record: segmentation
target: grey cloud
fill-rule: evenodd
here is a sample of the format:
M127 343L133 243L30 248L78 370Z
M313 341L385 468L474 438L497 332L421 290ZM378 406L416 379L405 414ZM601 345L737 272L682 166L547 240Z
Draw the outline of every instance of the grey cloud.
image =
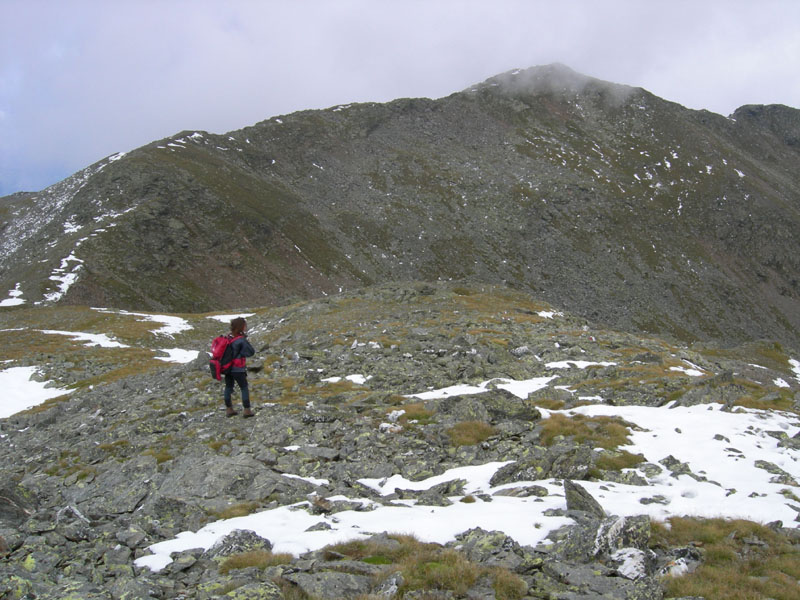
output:
M109 3L85 0L56 3L33 0L4 0L0 5L0 116L0 195L25 187L42 187L106 155L125 150L188 128L224 132L282 113L360 101L386 101L398 97L447 95L511 69L560 62L588 76L645 88L671 101L727 114L743 103L779 103L800 106L800 52L796 34L800 4L791 1L754 3L737 0L697 2L584 1L563 3L521 0L476 1L364 0L282 2L192 1Z

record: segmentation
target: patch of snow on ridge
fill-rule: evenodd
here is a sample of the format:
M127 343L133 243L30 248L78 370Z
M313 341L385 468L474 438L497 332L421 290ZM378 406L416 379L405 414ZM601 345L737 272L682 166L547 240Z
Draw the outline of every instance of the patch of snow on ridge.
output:
M86 342L86 346L98 346L106 348L129 348L130 346L114 340L105 334L97 334L56 330L35 330L48 335L61 335L69 337L74 341L79 341Z
M800 361L798 361L794 359L791 359L788 361L792 369L795 374L795 377L800 384Z
M556 316L563 316L563 312L551 311L540 311L537 313L540 317L548 319L552 319Z
M68 219L64 223L64 234L77 233L82 228L74 222L75 214Z
M22 297L23 293L20 288L20 283L17 283L14 289L8 292L8 298L0 301L0 307L4 307L15 306L23 304L26 302Z
M93 310L107 314L129 315L141 318L137 320L156 322L163 325L162 327L151 331L154 335L161 335L172 338L175 335L193 329L187 320L180 317L173 316L131 312L123 310L116 311L103 308L94 308Z
M498 378L486 381L476 385L462 384L415 394L405 396L422 400L440 399L455 396L480 394L495 388L503 389L524 400L532 393L547 386L556 376L542 377L519 381L508 379Z
M171 348L167 349L160 349L157 351L166 353L168 356L165 357L161 356L154 357L159 360L181 364L186 364L196 359L199 355L199 351L195 350L189 350L177 348Z
M82 170L43 191L32 198L30 207L25 210L25 214L11 220L0 239L0 261L6 258L21 247L27 240L38 237L41 231L54 222L62 223L66 221L63 211L66 206L94 175L104 168L107 163L99 163Z
M191 548L209 548L217 541L235 529L251 530L273 542L274 552L289 552L296 555L334 543L369 537L374 532L389 530L413 534L422 541L442 544L452 540L458 534L474 527L507 532L523 545L535 545L543 542L549 532L571 522L566 517L548 517L543 514L545 510L562 507L564 501L560 485L537 481L551 493L545 498L521 498L495 496L490 503L478 498L472 503L454 502L450 507L418 506L414 500L398 500L391 506L384 506L368 499L335 497L361 503L369 509L339 511L334 515L312 515L305 509L310 503L303 502L209 524L196 532L181 532L176 538L151 545L148 549L154 554L138 558L134 563L158 572L172 561L170 554ZM504 487L491 488L489 481L498 468L508 463L499 462L482 465L455 468L421 482L410 482L396 476L385 482L386 493L394 492L387 487L395 483L423 490L445 481L465 479L465 493L489 492ZM307 529L323 522L331 529L312 531ZM380 486L380 481L365 479L362 483Z
M238 313L240 314L220 315L214 315L206 317L208 319L212 319L224 323L228 323L235 318L241 317L242 318L247 318L256 314L254 313Z
M69 289L78 279L78 273L82 267L84 261L76 257L73 251L72 253L62 260L60 266L54 270L49 279L59 283L57 290L44 295L44 302L57 302L66 294ZM77 263L75 266L69 267L69 263Z
M682 372L686 375L694 377L698 377L706 375L706 373L702 371L695 369L688 368L684 367L674 366L669 368L670 371Z
M330 484L330 480L326 479L302 476L291 474L283 473L282 475L288 478L292 478L308 482L316 486L326 486Z
M580 369L584 369L590 366L615 366L618 364L614 362L604 362L582 361L566 360L564 361L558 361L545 364L545 367L549 369L568 369L572 366Z
M0 418L5 418L42 403L49 399L72 392L73 390L62 389L48 386L47 382L42 382L31 379L37 371L36 367L13 367L0 371L0 389L3 395L0 405Z
M789 449L781 447L770 432L783 431L790 437L800 431L800 422L794 414L741 408L735 413L724 411L722 405L710 404L666 409L657 407L592 405L559 412L563 414L580 414L588 416L616 416L639 426L630 432L631 445L622 448L634 454L642 454L648 462L665 466L661 461L669 457L686 464L697 477L708 479L699 481L688 475L673 476L667 468L648 481L649 485L640 492L649 496L662 495L668 504L641 505L628 485L607 485L602 482L581 482L603 506L620 515L647 514L657 519L664 519L676 515L695 515L705 517L741 518L765 523L779 519L790 524L797 513L787 505L786 498L780 493L788 486L762 467L766 462L775 465L800 482L800 464Z

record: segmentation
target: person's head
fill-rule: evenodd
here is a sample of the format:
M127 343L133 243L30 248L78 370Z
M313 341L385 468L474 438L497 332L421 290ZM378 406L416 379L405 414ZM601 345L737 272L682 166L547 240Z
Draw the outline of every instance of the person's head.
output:
M241 335L245 331L247 326L246 321L243 317L237 317L232 320L230 324L231 332L234 336Z

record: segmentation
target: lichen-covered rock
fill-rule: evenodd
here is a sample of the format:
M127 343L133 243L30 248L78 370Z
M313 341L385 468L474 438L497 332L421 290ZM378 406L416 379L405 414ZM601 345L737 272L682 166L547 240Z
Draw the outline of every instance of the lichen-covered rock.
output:
M582 511L591 515L596 518L601 519L605 518L606 514L602 507L592 495L581 486L569 480L565 480L563 485L566 499L566 503L568 510Z
M622 517L608 517L601 520L586 512L578 512L574 514L577 519L575 524L567 526L549 535L555 542L550 546L543 547L551 558L588 563L598 558L609 557L622 548L635 548L647 552L650 535L650 522L648 516Z
M488 532L480 528L474 528L456 536L456 541L450 544L465 555L470 561L480 564L514 570L524 563L528 555L518 543L503 532L495 531Z
M591 448L581 445L558 444L549 448L536 448L532 450L536 458L517 461L501 468L494 474L489 483L494 486L521 481L533 481L552 478L559 479L585 479L593 463L593 454Z
M217 559L224 558L236 554L257 550L272 550L272 544L268 539L264 538L249 530L241 530L237 529L226 535L210 547L205 553L205 558Z
M312 573L299 572L284 575L284 579L294 584L306 595L324 600L338 600L344 598L352 598L369 593L371 586L371 578L364 576L332 571L324 571Z
M279 587L275 584L268 581L250 583L246 584L226 593L222 598L229 598L232 600L283 600L284 596Z
M632 581L618 575L615 569L598 565L590 565L565 562L547 564L545 571L550 577L560 583L563 591L556 592L555 597L566 600L602 599L611 600L662 600L664 592L657 580L651 577L645 577Z

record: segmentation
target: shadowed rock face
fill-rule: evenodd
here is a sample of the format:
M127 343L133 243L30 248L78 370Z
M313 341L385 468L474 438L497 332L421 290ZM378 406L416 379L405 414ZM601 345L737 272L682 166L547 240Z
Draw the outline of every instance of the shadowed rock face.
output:
M443 99L403 99L384 104L361 104L291 114L223 135L188 131L97 164L38 194L17 194L0 200L3 237L0 247L0 290L21 289L24 299L173 311L193 311L282 303L386 281L453 279L502 283L530 292L576 314L624 329L730 342L771 338L796 346L800 324L800 280L797 145L800 111L782 106L743 106L730 119L704 111L692 111L642 90L600 81L554 65L503 74Z

